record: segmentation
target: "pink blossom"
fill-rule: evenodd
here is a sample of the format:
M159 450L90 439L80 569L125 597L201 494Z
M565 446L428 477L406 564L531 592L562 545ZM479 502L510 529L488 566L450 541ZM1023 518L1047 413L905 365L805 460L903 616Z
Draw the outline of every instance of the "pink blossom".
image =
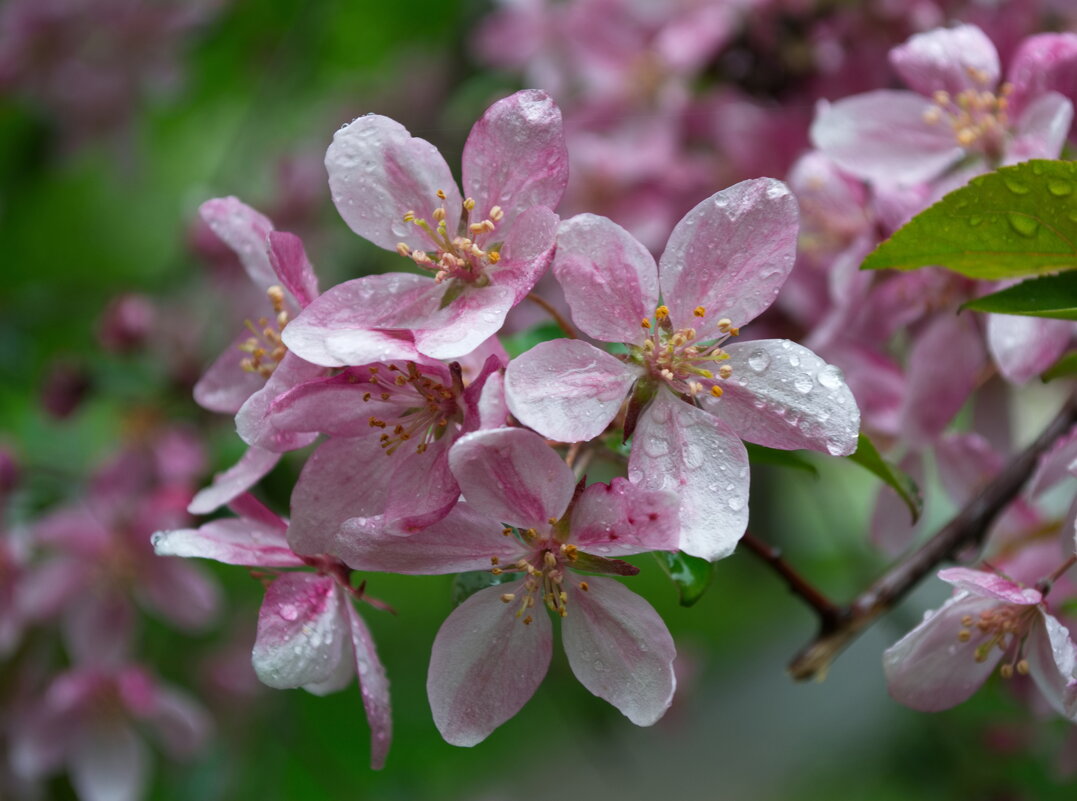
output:
M1071 720L1077 720L1077 648L1065 627L1047 612L1042 591L1022 587L998 575L965 568L953 568L940 571L939 577L956 587L954 596L883 654L889 693L901 703L921 711L937 711L955 706L970 697L1002 661L1001 671L1004 676L1029 675L1054 709Z
M1069 132L1073 114L1072 100L1054 90L1056 86L1072 90L1073 59L1077 51L1077 34L1031 37L1019 50L1010 68L1009 80L1001 85L999 57L994 45L980 29L970 24L918 34L890 52L891 65L913 91L879 90L822 105L810 132L814 144L848 172L871 181L907 185L934 180L969 155L990 167L1035 158L1057 158Z
M520 709L540 684L551 658L551 625L543 604L561 619L563 641L572 671L588 690L613 704L637 725L650 725L659 719L672 700L674 645L666 627L648 603L610 578L578 575L575 570L610 575L633 575L639 569L610 557L676 547L675 502L669 494L639 489L624 479L578 488L572 472L536 434L520 429L497 429L466 434L453 448L449 462L466 498L444 520L409 537L375 536L357 537L351 557L360 568L418 575L489 569L496 577L519 572L521 579L480 590L456 609L444 623L434 643L427 686L435 723L448 743L471 746L479 742Z
M601 435L630 394L628 433L634 436L628 475L648 489L675 489L681 498L681 550L713 560L731 553L747 525L747 456L741 438L773 448L809 448L837 455L854 451L859 423L857 406L839 371L806 348L786 340L760 340L728 345L728 341L772 303L792 267L797 237L797 205L783 183L768 178L742 182L703 201L677 224L657 267L647 249L611 220L584 213L561 223L553 270L565 291L577 327L596 340L626 343L628 355L616 356L576 339L544 342L511 362L506 372L506 399L516 419L547 437L572 443Z
M240 517L216 519L196 529L160 531L153 535L152 544L159 556L206 558L229 564L266 568L278 574L268 586L259 615L257 636L251 657L255 672L264 684L279 689L301 687L319 696L341 690L358 675L360 690L371 733L371 763L373 768L382 768L391 739L388 682L369 631L352 604L352 598L363 598L362 591L351 587L350 570L336 559L326 556L301 556L292 551L285 536L287 523L247 493L232 502ZM279 568L313 566L317 572L279 572Z
M552 210L559 203L568 176L560 110L543 91L521 91L492 105L474 126L463 149L462 196L444 159L430 143L412 136L399 122L377 115L363 115L338 131L325 157L333 199L342 217L355 232L382 248L398 251L428 276L391 272L341 283L318 298L285 330L284 341L291 350L310 361L334 368L411 357L401 348L412 341L419 352L435 359L462 357L498 331L508 311L528 294L551 260L558 219Z

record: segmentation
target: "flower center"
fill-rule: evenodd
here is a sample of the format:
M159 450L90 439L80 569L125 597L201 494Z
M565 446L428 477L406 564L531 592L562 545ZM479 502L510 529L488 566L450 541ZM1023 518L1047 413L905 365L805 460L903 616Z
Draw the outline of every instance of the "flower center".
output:
M1007 109L1013 88L1011 84L1005 83L1000 86L997 94L988 89L988 78L982 72L969 68L969 75L980 87L966 89L954 96L943 90L936 91L932 97L935 104L924 113L924 121L931 125L946 123L951 127L957 144L963 148L976 151L993 160L1001 158L1009 124Z
M995 647L1011 656L1000 668L1000 674L1005 678L1010 678L1016 672L1022 675L1028 675L1029 665L1022 655L1024 642L1037 613L1035 606L1004 605L981 611L978 616L966 615L961 620L962 627L958 633L957 639L963 643L974 641L978 644L973 651L975 662L986 662Z
M446 220L447 214L444 203L435 210L433 224L408 210L403 221L412 223L423 230L433 250L412 249L403 241L396 246L400 254L411 259L422 269L433 272L436 281L441 282L455 278L465 283L485 286L490 282L486 269L500 260L501 241L494 241L493 233L504 216L503 210L496 205L491 208L487 217L481 220L472 221L472 215L476 206L474 199L468 198L463 201L463 212L457 232L451 235L447 228ZM437 197L443 202L446 198L445 191L438 190Z
M248 355L240 361L240 366L244 371L257 373L266 378L270 377L288 351L279 336L291 318L284 305L285 295L282 287L274 285L268 288L267 295L272 306L274 315L272 321L266 317L259 318L256 324L249 320L245 321L245 325L252 335L237 347Z
M392 454L403 442L414 441L418 453L424 453L430 443L440 438L447 429L450 420L460 420L460 413L456 392L422 371L414 362L408 362L403 370L393 363L384 368L370 365L368 381L372 388L363 395L363 402L378 401L399 406L403 410L394 417L369 416L369 426L385 430L380 437L381 446L387 454Z
M721 397L723 390L718 382L732 376L732 366L722 363L730 357L721 347L730 337L740 333L727 317L707 322L707 310L701 306L695 307L694 314L699 320L699 327L688 327L674 330L669 320L669 309L663 305L656 308L654 325L650 318L644 318L640 326L650 333L641 346L631 346L630 359L646 367L651 376L668 384L673 391L693 397L708 391L713 397Z
M501 566L497 557L491 557L493 575L500 575L507 572L520 571L525 575L515 591L503 594L500 599L506 604L519 603L515 616L528 626L533 620L531 611L536 605L536 598L545 604L549 610L563 618L568 614L568 595L564 588L565 568L578 559L578 550L575 545L560 543L553 539L545 539L537 542L534 556L519 560L508 566ZM526 529L518 532L523 539L530 543L539 538L535 529ZM505 536L511 536L514 530L507 527ZM581 582L580 589L587 590L587 582Z

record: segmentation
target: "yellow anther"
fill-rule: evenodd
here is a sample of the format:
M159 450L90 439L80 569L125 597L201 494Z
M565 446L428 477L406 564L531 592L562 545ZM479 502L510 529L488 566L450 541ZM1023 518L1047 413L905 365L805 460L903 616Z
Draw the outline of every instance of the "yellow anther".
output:
M720 330L725 331L731 328L732 324L731 319L723 317L717 322L717 326Z
M669 314L669 310L667 306L661 305L656 309L655 316L659 321L664 320L668 318Z
M589 591L589 586L587 582L585 581L581 581L579 585L580 589L585 592Z
M569 561L575 561L578 557L578 547L572 544L566 544L562 546L562 551Z
M505 603L510 603L516 599L516 595L512 593L505 593L500 596L501 601Z
M720 366L718 372L719 376L723 379L728 379L733 373L733 369L729 364L725 364Z
M408 210L403 217L403 222L415 222L416 220L415 212L411 210Z
M649 318L643 318L641 321L641 327L645 329L649 330L652 326L651 322Z
M440 189L436 191L436 193L437 197L442 200L446 200L446 193L442 190Z
M943 90L937 90L933 95L933 99L938 105L943 106L950 104L950 97L949 93Z
M272 285L267 290L267 295L274 309L274 311L279 313L282 310L285 297L284 289L277 285Z
M495 567L490 570L491 574L496 575L500 575L504 572L501 568L497 567Z
M500 259L500 253L497 251L488 251L487 254L487 260L492 264L497 264Z
M931 125L937 124L941 118L941 111L936 105L924 111L922 117L923 121L928 124Z
M500 563L500 559L496 556L492 556L490 561L492 565L496 566Z
M444 207L439 207L433 211L433 216L434 220L440 223L444 221L446 217L446 213ZM439 224L439 228L441 227Z
M958 640L961 642L968 642L971 637L971 631L968 629L961 629L958 634Z
M468 197L463 202L463 206L466 211L470 212L475 208L476 204L475 199Z
M705 316L706 312L705 308L702 306L697 306L694 310L694 316L702 318Z
M528 616L524 618L522 622L526 625L530 625L533 619L529 614Z
M711 395L716 398L720 398L724 394L724 390L720 386L716 385L712 385L710 392Z
M504 213L501 207L497 205L490 208L489 215L489 219L495 222L499 222L504 217Z
M396 247L398 253L402 256L406 258L411 257L412 252L410 247L405 243L399 242Z
M551 525L555 525L558 521L558 518L554 517L549 517L547 522Z
M1008 679L1012 678L1014 671L1014 667L1010 664L1003 664L1000 668L1000 674L1003 679Z
M504 536L510 536L512 533L512 528L508 527L507 527L502 530L503 537Z
M1019 674L1023 676L1027 676L1030 671L1030 666L1027 660L1021 658L1016 665L1016 669Z

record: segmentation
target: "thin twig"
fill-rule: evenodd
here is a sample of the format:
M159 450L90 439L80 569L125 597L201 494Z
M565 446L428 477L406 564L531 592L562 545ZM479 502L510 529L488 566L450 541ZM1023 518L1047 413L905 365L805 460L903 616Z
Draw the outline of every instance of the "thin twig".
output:
M1032 444L1023 451L948 523L918 549L895 564L849 604L840 608L829 623L824 619L818 636L796 655L789 666L790 675L799 680L824 678L830 664L856 637L897 604L929 574L945 561L954 559L963 549L982 545L989 529L998 514L1016 497L1032 474L1038 460L1054 442L1077 423L1077 396L1071 396L1055 418Z
M783 579L792 593L800 598L816 612L820 619L820 623L823 628L835 625L840 609L790 566L782 557L780 549L761 540L749 533L745 533L740 542L765 562Z
M567 338L572 339L579 338L572 325L547 301L534 293L529 293L526 297L527 299L544 309L547 313L561 329Z

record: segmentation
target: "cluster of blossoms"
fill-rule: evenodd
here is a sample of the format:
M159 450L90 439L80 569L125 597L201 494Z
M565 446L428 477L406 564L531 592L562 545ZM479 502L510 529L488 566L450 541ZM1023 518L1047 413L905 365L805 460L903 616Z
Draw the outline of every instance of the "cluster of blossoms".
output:
M674 695L673 641L652 607L612 578L639 572L619 556L671 550L714 561L732 553L747 527L748 454L744 444L849 455L862 425L914 476L933 457L951 496L963 503L1000 469L1012 422L1003 397L1051 364L1073 341L1072 322L954 316L954 307L983 289L937 270L877 278L854 270L871 247L915 212L976 174L1031 156L1056 158L1069 135L1077 72L1077 35L1045 33L1014 44L1008 82L1000 85L998 52L981 29L964 25L915 35L891 51L890 63L915 92L877 92L819 105L810 135L816 148L794 164L789 185L767 178L745 180L706 198L673 224L659 257L616 221L586 212L562 219L557 212L568 182L568 153L559 109L542 90L521 91L492 105L473 128L463 150L461 187L435 148L389 118L368 114L338 130L325 158L333 200L352 231L406 261L403 271L357 278L321 292L300 240L232 197L204 204L202 218L236 252L267 304L195 388L202 406L234 414L248 453L195 498L190 511L206 514L227 503L239 516L155 535L157 552L262 567L273 574L259 620L254 669L269 685L329 692L357 677L372 730L373 765L382 765L389 742L388 682L354 601L380 606L354 571L426 574L486 571L488 583L451 613L434 642L427 687L435 723L448 742L473 746L520 709L542 681L551 653L550 614L559 619L569 663L580 682L642 726L657 721ZM886 653L885 665L893 697L919 709L941 709L966 699L1001 660L1004 677L1031 675L1056 711L1077 718L1077 649L1056 600L1071 595L1065 573L1073 563L1073 516L1036 499L1074 473L1071 436L1045 460L1030 490L1008 508L988 540L992 572L956 568L939 574L958 589L953 600ZM498 339L510 311L529 296L554 314L565 333L510 359ZM283 454L319 440L295 484L288 521L265 509L249 492ZM883 550L901 552L914 538L888 487L880 492L873 534ZM624 468L610 483L587 483L585 468L598 453L612 454ZM571 325L536 291L548 270L570 313ZM974 431L953 432L950 422L972 396L978 409ZM796 328L812 349L786 339L751 337Z
M747 526L748 458L742 439L774 448L808 448L843 456L856 448L860 412L839 371L802 346L779 338L742 341L742 329L772 304L794 264L798 231L797 206L785 184L769 178L744 181L703 201L680 221L658 263L641 243L609 219L584 213L563 221L555 213L568 179L561 112L546 93L530 89L496 102L476 123L463 150L462 189L434 147L384 116L362 116L337 132L325 158L334 202L353 231L405 260L406 271L358 278L321 291L299 239L232 197L203 204L202 219L234 250L265 299L264 316L245 322L241 332L194 389L199 403L215 411L234 413L247 454L194 498L189 510L205 514L226 503L239 515L155 534L156 552L258 567L272 575L259 619L253 666L264 683L325 693L357 677L372 730L373 765L383 764L390 736L388 682L354 601L381 606L353 576L354 571L426 574L485 571L488 583L451 613L434 642L427 685L435 724L449 743L474 745L518 711L539 685L551 658L551 615L559 619L569 663L582 684L642 726L658 721L673 699L675 644L654 609L614 578L639 572L621 556L657 551L679 551L713 560L731 554ZM511 361L497 338L509 311L527 297L550 269L573 309L567 338L545 341ZM282 455L321 438L296 481L287 521L266 509L249 492ZM610 437L632 443L622 476L589 484L583 470Z

